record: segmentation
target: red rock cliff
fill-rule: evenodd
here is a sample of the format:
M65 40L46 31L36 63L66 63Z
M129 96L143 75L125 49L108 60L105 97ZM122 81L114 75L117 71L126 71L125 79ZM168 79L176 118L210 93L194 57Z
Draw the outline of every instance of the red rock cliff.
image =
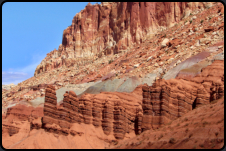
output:
M101 5L96 4L94 5L88 4L85 9L75 15L72 21L72 25L64 30L63 35L62 43L57 50L51 51L36 69L35 74L36 75L42 72L64 65L68 66L73 65L77 61L76 58L83 57L93 57L98 54L115 54L126 49L135 43L141 43L145 40L147 36L151 36L160 30L172 26L183 18L189 16L192 11L196 9L201 9L213 4L205 2L135 2L102 2Z

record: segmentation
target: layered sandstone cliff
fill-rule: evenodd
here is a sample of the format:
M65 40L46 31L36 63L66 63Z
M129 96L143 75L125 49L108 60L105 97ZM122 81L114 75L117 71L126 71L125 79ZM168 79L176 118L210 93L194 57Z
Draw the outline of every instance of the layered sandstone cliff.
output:
M223 67L224 61L220 60L216 60L210 65L202 69L202 72L190 80L180 79L172 79L168 80L160 79L155 82L152 86L143 86L137 87L135 91L131 94L127 93L113 92L106 92L94 95L95 94L85 94L79 99L74 92L70 91L65 93L62 106L57 107L56 100L55 91L53 86L48 86L46 90L43 123L43 128L48 130L50 129L54 132L61 132L66 135L70 133L73 134L73 129L70 129L73 123L77 123L92 124L96 127L101 127L105 135L113 134L116 139L123 139L126 133L133 132L137 135L146 130L156 129L182 116L192 110L201 105L205 105L224 96L224 71L223 73L224 65ZM143 101L140 96L139 91L142 91ZM54 127L53 124L59 125Z
M143 89L143 105L142 103L143 112L142 131L150 129L155 129L167 123L172 120L174 120L179 117L181 117L186 113L201 105L205 105L224 96L224 61L216 60L210 65L202 69L202 72L193 78L189 80L185 79L173 79L167 80L161 79L159 80L151 86L143 86L142 91Z
M85 9L75 15L72 21L72 25L64 30L63 35L62 43L57 50L51 51L36 69L34 74L35 76L41 73L64 65L66 66L79 65L83 62L88 64L93 62L96 57L100 57L103 54L116 54L131 47L134 44L142 43L147 37L153 36L157 31L162 30L168 27L171 27L183 18L189 16L191 12L197 9L201 9L212 6L212 3L206 2L134 2L104 2L100 5L96 4L94 5L88 4Z
M42 121L43 125L42 127L48 131L62 134L67 135L69 134L74 135L75 132L72 127L73 123L93 124L96 128L101 127L105 135L113 135L117 139L123 139L125 134L135 130L137 134L141 132L142 112L141 105L140 108L138 102L141 103L141 98L137 98L132 94L122 94L118 92L113 93L102 93L97 95L87 94L83 95L81 98L77 98L76 94L72 91L67 91L64 95L63 102L61 106L57 106L54 100L55 97L54 92L54 88L51 86L47 86L46 93L44 109L44 116ZM141 87L137 89L141 89Z

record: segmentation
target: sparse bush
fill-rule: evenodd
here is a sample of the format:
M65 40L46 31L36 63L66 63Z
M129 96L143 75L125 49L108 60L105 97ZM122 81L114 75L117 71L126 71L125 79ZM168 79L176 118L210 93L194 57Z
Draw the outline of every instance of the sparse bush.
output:
M199 146L203 148L204 146L204 144L199 144Z
M190 13L190 17L191 16L194 14Z
M208 122L205 121L203 122L203 126L204 128L206 124L207 126Z
M211 113L209 117L213 116L213 112L212 115Z
M192 20L190 20L190 25L192 22Z
M211 148L214 148L216 144L214 142L211 146Z
M202 24L204 20L201 20L200 23Z
M169 143L173 144L173 142L174 144L176 140L174 138L170 138Z
M218 102L218 100L216 100L209 102L212 104L216 104L214 103Z
M165 125L170 125L172 122L172 121L168 123Z
M113 61L114 60L109 60L109 64L111 64Z
M187 127L185 131L187 133L189 129Z
M211 18L213 17L209 17L209 20L213 19Z
M223 118L217 122L217 124L223 122L224 120L224 118Z
M152 145L152 143L150 142L148 142L148 145Z
M118 141L116 141L115 140L114 145L117 145L118 143Z
M185 127L189 125L187 122L184 126L185 126Z
M188 121L188 118L186 117L185 116L184 121Z
M215 135L218 136L218 132L215 132Z
M159 141L163 136L162 133L158 138Z

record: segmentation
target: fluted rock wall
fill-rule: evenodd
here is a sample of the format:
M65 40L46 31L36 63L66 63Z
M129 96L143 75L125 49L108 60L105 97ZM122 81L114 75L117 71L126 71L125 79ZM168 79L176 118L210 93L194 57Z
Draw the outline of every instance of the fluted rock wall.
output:
M114 116L114 120L113 125L114 123L113 129L114 135L116 139L123 139L126 132L127 124L125 121L126 117L125 118L126 113L125 112L125 108L120 104L123 102L118 102L120 101L116 102L115 101L114 108L114 112L113 110Z
M63 106L56 108L56 93L53 86L47 86L46 91L44 108L43 127L48 130L59 132L65 135L73 134L70 129L73 123L79 123L92 124L96 127L102 127L103 131L106 135L112 134L117 139L123 139L126 133L135 132L135 134L139 134L143 131L158 128L163 125L182 116L188 112L201 105L207 104L224 96L224 61L220 60L216 60L210 65L202 69L202 72L190 80L178 79L172 79L168 80L162 79L158 80L151 86L144 85L140 90L138 86L135 91L131 93L110 92L106 92L98 94L85 94L80 97L82 98L77 98L76 94L72 91L64 93ZM138 91L142 91L143 93L142 101L135 97L137 94L142 95ZM55 124L59 127L50 126L50 124Z
M146 36L150 36L154 34L159 30L172 26L183 18L189 16L192 11L196 9L201 9L213 4L208 2L102 2L101 5L96 4L94 5L88 4L85 9L75 15L72 21L72 25L66 28L63 33L63 38L58 50L54 49L52 52L48 53L45 59L36 67L35 76L42 72L57 68L63 65L70 66L75 64L79 64L79 57L87 57L88 61L91 56L92 59L95 55L110 54L114 54L118 53L122 50L124 50L136 43L138 44L145 40Z
M141 133L142 113L142 109L135 107L131 104L123 103L123 100L118 98L117 95L111 98L107 98L108 94L100 94L96 95L88 94L83 95L79 100L76 95L73 91L65 92L63 102L61 107L61 105L57 107L56 103L55 92L53 86L47 86L46 91L44 109L44 116L42 121L43 123L43 128L50 132L54 132L59 133L66 135L70 134L73 135L74 131L70 129L73 123L80 123L91 124L97 127L102 127L103 131L106 135L114 135L116 139L123 139L125 134L130 132L134 130L137 134Z
M101 100L95 99L94 98L93 103L92 110L93 122L92 122L95 127L97 127L101 126L102 121L101 123L102 117L102 104Z
M205 68L203 68L201 74L198 75L190 80L191 81L180 79L175 79L167 80L161 79L157 81L151 86L143 86L142 91L143 89L143 102L142 106L143 112L142 131L150 129L155 129L169 122L170 121L182 116L196 107L202 105L210 103L210 102L220 98L224 95L224 61L216 60L210 65Z
M108 135L113 131L113 120L114 116L113 111L114 107L113 102L107 101L103 103L102 118L102 128L105 134Z

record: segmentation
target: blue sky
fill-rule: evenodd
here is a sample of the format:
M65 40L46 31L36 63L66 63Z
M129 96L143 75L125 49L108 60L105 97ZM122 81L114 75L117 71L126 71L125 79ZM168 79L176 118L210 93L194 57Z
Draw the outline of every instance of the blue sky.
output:
M8 84L12 83L17 84L33 76L36 68L39 63L45 58L46 54L55 49L54 48L58 49L59 46L62 42L63 30L67 28L72 22L73 17L79 12L84 9L88 2L7 2L2 5L2 84ZM98 2L91 2L91 4L95 4Z

